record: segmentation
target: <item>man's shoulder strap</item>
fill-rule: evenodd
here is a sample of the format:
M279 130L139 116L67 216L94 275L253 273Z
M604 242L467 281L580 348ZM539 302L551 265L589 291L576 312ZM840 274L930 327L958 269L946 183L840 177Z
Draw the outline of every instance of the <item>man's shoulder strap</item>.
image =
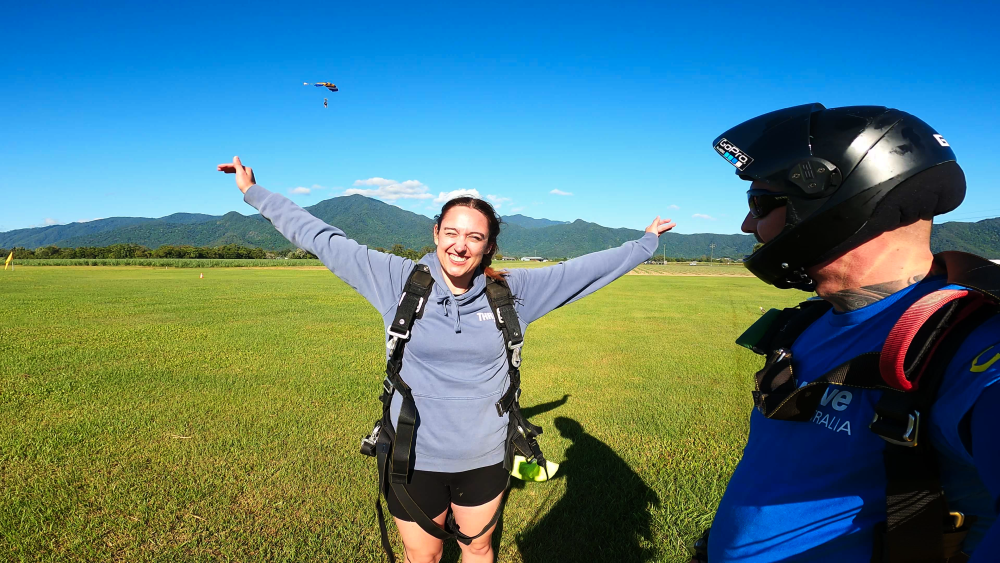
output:
M830 303L819 299L813 299L801 303L797 306L780 310L772 309L768 311L750 327L737 339L736 343L762 355L766 355L779 348L789 348L794 341L814 322L831 308Z
M935 261L946 268L949 283L963 286L977 291L997 302L1000 302L1000 265L978 256L967 253L955 251L947 251L935 255Z

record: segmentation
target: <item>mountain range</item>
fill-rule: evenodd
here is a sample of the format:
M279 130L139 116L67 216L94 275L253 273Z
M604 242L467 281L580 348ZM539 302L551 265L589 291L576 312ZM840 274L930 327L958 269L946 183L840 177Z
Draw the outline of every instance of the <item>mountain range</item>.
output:
M215 246L237 244L273 250L285 250L293 248L262 216L231 212L221 216L192 213L178 213L159 218L117 217L84 222L14 230L0 233L0 248L56 246L62 247L101 246L123 243L139 244L152 249L165 245ZM433 244L431 233L433 219L360 195L351 195L327 199L305 209L318 218L341 229L360 243L373 247L389 248L396 244L415 249ZM609 227L580 220L565 222L511 215L503 217L504 223L499 239L500 253L513 256L572 257L616 246L642 236L642 230ZM992 258L1000 257L1000 217L971 223L952 222L935 225L932 237L932 251L961 250ZM661 236L657 254L671 257L694 258L713 253L709 245L714 244L714 256L737 258L751 252L756 240L751 235L679 234L670 232Z

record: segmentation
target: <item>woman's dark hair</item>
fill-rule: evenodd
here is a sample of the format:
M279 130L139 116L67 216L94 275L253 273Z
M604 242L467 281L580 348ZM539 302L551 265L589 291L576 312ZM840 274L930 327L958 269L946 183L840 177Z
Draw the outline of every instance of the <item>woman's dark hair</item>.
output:
M444 204L440 213L435 218L435 227L440 230L443 218L451 208L460 206L474 209L484 215L488 223L489 233L488 232L487 251L482 258L482 265L486 276L494 279L501 280L506 272L494 270L490 267L493 257L498 249L497 238L500 232L502 221L491 204L484 200L468 196L453 198Z

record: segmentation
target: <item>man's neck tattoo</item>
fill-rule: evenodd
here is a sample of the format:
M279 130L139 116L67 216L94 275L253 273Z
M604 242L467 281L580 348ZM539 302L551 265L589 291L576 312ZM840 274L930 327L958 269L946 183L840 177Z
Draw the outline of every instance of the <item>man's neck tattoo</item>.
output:
M917 275L906 279L880 283L857 288L844 289L823 298L832 304L836 310L843 312L856 310L876 302L894 293L919 282L924 279L925 275Z

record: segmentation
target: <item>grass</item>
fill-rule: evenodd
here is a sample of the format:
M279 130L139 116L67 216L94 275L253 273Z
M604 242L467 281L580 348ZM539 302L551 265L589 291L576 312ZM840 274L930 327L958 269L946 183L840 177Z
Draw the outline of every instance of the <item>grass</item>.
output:
M359 440L378 415L377 392L383 373L383 330L377 313L346 285L323 269L218 269L200 278L189 269L21 267L0 277L0 298L6 309L0 325L0 561L383 561L374 517L375 463L357 452ZM497 561L525 562L600 561L686 561L683 546L708 525L746 439L752 374L759 360L731 342L759 315L758 307L785 306L802 296L772 289L750 277L627 276L580 302L554 312L530 326L525 347L523 404L545 430L541 444L550 458L564 463L558 479L513 488L506 508ZM445 561L457 561L456 549L449 547Z

